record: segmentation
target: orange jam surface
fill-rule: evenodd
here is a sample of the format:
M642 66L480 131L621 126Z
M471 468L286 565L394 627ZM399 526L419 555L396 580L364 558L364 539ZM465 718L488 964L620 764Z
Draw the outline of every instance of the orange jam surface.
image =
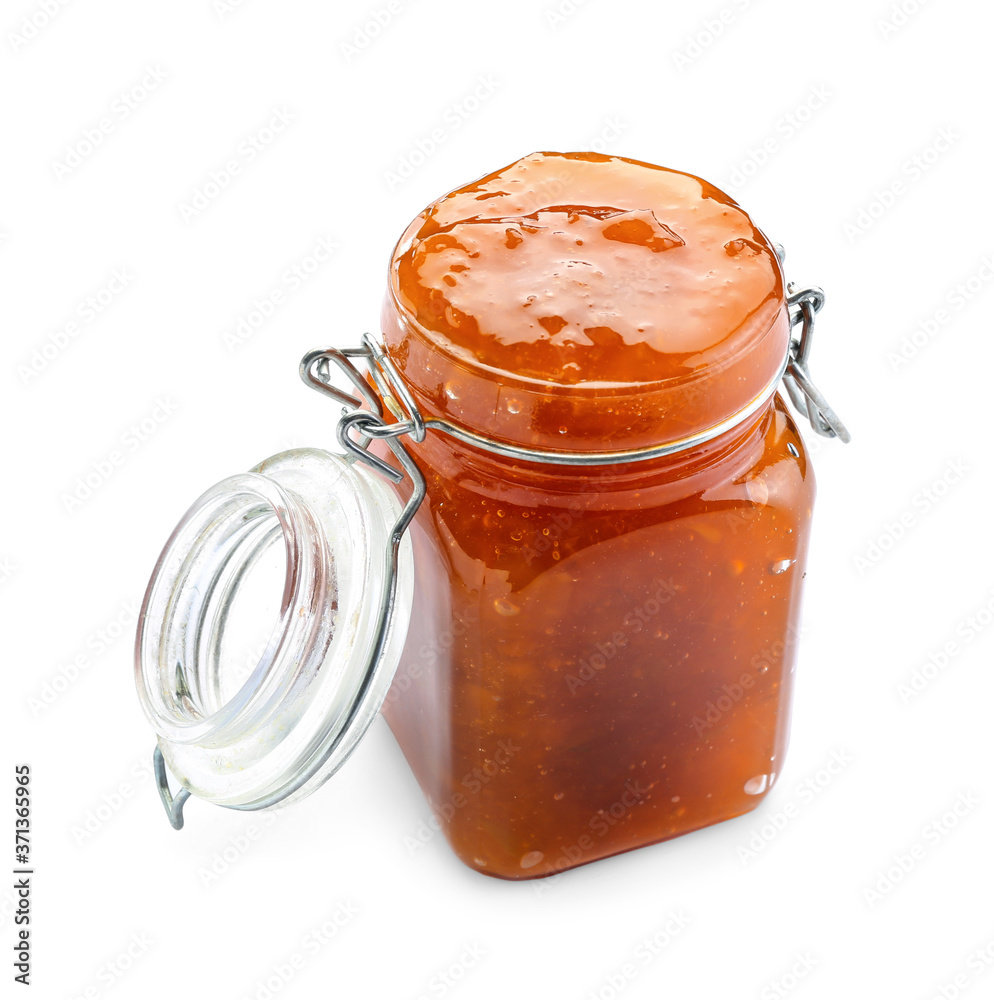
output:
M394 250L383 320L384 342L423 411L493 439L543 450L614 451L683 441L726 421L733 427L711 440L658 459L597 467L514 461L468 446L435 430L410 448L427 480L427 497L412 527L418 572L412 626L385 714L454 849L467 864L486 874L529 879L667 838L746 812L761 800L782 765L813 482L796 428L778 398L755 407L781 372L789 336L781 266L771 245L735 201L697 177L634 161L588 153L536 153L443 197L415 219Z

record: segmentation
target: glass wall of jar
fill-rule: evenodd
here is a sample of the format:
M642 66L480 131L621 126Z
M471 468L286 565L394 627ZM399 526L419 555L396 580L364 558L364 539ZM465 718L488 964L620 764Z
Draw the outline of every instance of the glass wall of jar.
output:
M754 809L776 780L786 747L801 590L814 486L800 434L774 389L783 371L791 333L780 263L773 247L732 199L698 178L633 161L590 154L535 154L440 199L414 221L394 250L383 317L384 344L424 414L491 441L556 455L555 464L521 460L433 431L408 447L426 479L428 494L412 525L417 573L412 624L384 713L457 855L479 872L512 879L541 876L685 833ZM647 460L580 464L583 457L655 448L672 452Z

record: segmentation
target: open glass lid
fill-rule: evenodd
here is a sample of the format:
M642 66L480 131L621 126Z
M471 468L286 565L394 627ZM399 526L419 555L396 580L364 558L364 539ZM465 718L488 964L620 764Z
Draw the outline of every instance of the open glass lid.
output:
M182 806L190 794L235 809L257 809L302 798L321 784L344 762L379 711L397 667L409 621L413 589L413 555L406 528L423 495L423 479L378 412L359 409L362 401L334 389L323 378L321 387L351 408L341 422L357 422L364 432L362 448L349 438L345 456L314 449L296 449L271 457L247 473L231 476L207 490L185 514L163 549L149 583L140 613L135 650L136 683L141 704L159 739L154 758L160 794L174 827L182 827ZM392 466L365 450L376 427L398 461ZM387 480L402 481L404 469L414 482L413 494L404 505ZM341 354L332 350L307 356L309 374L321 368L313 360ZM183 788L174 797L169 790L167 768Z

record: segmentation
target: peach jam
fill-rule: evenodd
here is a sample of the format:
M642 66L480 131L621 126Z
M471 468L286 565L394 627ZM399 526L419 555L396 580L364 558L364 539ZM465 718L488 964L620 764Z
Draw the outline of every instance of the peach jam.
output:
M698 177L632 160L589 153L535 153L440 198L413 221L393 251L382 321L384 347L423 415L462 433L429 433L405 444L425 478L426 496L411 525L416 573L411 624L384 713L456 855L480 873L511 879L530 879L667 839L743 814L761 803L783 766L814 481L801 437L776 389L787 363L791 324L780 260L773 246L732 198Z
M137 696L157 736L154 776L168 819L179 830L189 797L242 811L294 802L316 789L344 763L382 710L456 855L479 873L512 880L542 877L726 820L758 806L783 769L814 483L804 445L778 386L823 436L849 437L807 372L812 330L825 293L784 285L781 255L732 198L695 176L632 160L589 153L535 153L440 198L413 221L392 252L380 337L362 336L360 346L315 348L299 365L303 382L339 403L338 452L292 448L213 485L187 510L161 552L141 606L135 648Z

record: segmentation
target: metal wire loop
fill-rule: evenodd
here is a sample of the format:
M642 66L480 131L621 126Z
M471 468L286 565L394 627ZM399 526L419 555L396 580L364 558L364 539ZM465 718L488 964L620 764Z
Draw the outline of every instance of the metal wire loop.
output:
M813 382L807 367L813 340L815 317L825 303L825 293L821 288L814 286L797 290L793 284L789 284L787 302L791 329L800 324L801 329L798 337L791 340L789 357L784 379L784 385L795 408L807 415L811 426L820 436L837 437L847 444L852 438L846 427Z
M369 415L363 415L371 418L357 422L365 435L371 438L381 440L407 435L413 435L415 428L414 422L409 420L386 424L379 418L373 418Z
M170 823L174 829L179 830L183 828L184 824L183 807L192 794L185 788L180 788L174 796L169 787L167 769L160 747L156 745L153 754L153 765L156 783L160 798Z
M356 410L350 413L346 413L340 418L336 429L337 439L346 452L396 483L403 481L403 474L375 455L368 451L368 444L371 436L370 431L374 431L383 426L382 417L362 410ZM350 435L354 428L366 439L361 441L354 440ZM391 444L398 437L391 434Z
M401 433L408 433L417 442L423 441L426 434L427 426L414 397L381 344L368 334L363 334L362 345L374 363L370 368L370 373L386 404L399 422L409 425L409 429Z
M817 286L811 286L795 291L792 282L788 287L787 306L791 313L793 321L795 307L800 307L806 302L811 304L815 313L819 312L825 304L826 296L824 290Z
M349 359L356 357L369 358L368 352L364 347L340 350L335 348L310 350L302 359L299 368L300 377L308 386L318 391L329 395L348 408L357 409L365 402L374 413L382 415L382 406L379 398ZM360 394L360 398L344 392L331 381L330 362L334 362L341 371L347 375Z

